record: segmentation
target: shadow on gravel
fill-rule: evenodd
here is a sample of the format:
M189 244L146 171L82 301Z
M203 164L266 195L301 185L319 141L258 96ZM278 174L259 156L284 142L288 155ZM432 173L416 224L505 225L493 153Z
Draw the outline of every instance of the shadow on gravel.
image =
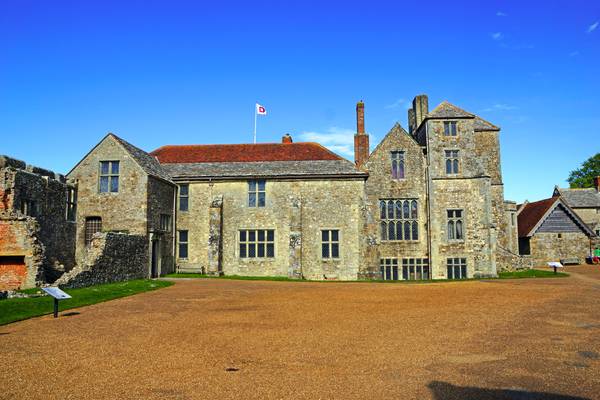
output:
M456 386L445 382L433 381L427 385L436 400L515 400L592 400L588 398L540 392L534 392L523 390L501 389L488 389L484 388Z

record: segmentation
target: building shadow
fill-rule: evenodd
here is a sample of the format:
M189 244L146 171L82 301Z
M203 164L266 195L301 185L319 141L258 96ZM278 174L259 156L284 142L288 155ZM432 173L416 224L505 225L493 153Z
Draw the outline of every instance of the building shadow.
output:
M550 393L542 392L535 392L524 390L502 389L493 389L453 385L447 382L433 381L427 385L431 391L434 399L439 400L592 400L588 398Z

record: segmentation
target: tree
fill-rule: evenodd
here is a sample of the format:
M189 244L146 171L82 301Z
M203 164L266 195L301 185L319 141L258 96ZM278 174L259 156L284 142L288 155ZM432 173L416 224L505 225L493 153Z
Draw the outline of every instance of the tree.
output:
M571 188L582 188L593 187L594 183L593 178L600 176L600 153L597 153L584 162L580 168L570 172L569 176L567 180L569 183Z

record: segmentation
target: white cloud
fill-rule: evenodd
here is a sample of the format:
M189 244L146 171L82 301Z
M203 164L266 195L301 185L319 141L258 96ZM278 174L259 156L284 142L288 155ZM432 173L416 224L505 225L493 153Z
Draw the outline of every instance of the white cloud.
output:
M514 106L501 103L496 103L490 107L483 109L482 112L501 111L506 111L518 109Z
M385 106L385 109L391 109L398 108L402 106L403 106L408 109L411 105L409 101L406 100L401 98L397 100L391 104Z
M503 34L500 32L494 32L496 33L492 33L491 36L494 40L499 40L503 39Z
M496 14L496 16L501 17L507 17L508 15L509 14L499 11Z
M580 54L579 51L574 51L568 54L570 55L568 56L573 57L578 56Z
M355 130L336 127L330 127L324 132L301 132L300 137L302 141L318 142L333 151L347 157L353 157L354 153L354 134L356 133Z
M591 33L597 29L600 23L600 21L596 21L596 22L589 26L587 30L587 33Z

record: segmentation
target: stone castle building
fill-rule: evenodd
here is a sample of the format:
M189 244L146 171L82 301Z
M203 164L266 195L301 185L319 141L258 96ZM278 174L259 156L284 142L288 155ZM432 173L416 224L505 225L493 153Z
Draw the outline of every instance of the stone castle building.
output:
M77 267L61 280L67 282L85 273L104 270L99 265L123 264L111 272L119 277L156 276L177 270L230 275L279 276L309 279L457 279L497 275L498 271L519 264L515 203L504 201L500 164L498 127L445 101L430 112L426 95L416 96L409 114L408 132L397 123L371 153L369 149L369 136L365 129L364 103L358 102L354 164L316 143L295 143L288 134L278 143L226 145L168 145L147 153L110 133L67 174L69 184L77 189L77 210L73 238ZM124 255L114 249L129 247L135 256L121 262ZM105 241L117 241L120 246L109 246Z

